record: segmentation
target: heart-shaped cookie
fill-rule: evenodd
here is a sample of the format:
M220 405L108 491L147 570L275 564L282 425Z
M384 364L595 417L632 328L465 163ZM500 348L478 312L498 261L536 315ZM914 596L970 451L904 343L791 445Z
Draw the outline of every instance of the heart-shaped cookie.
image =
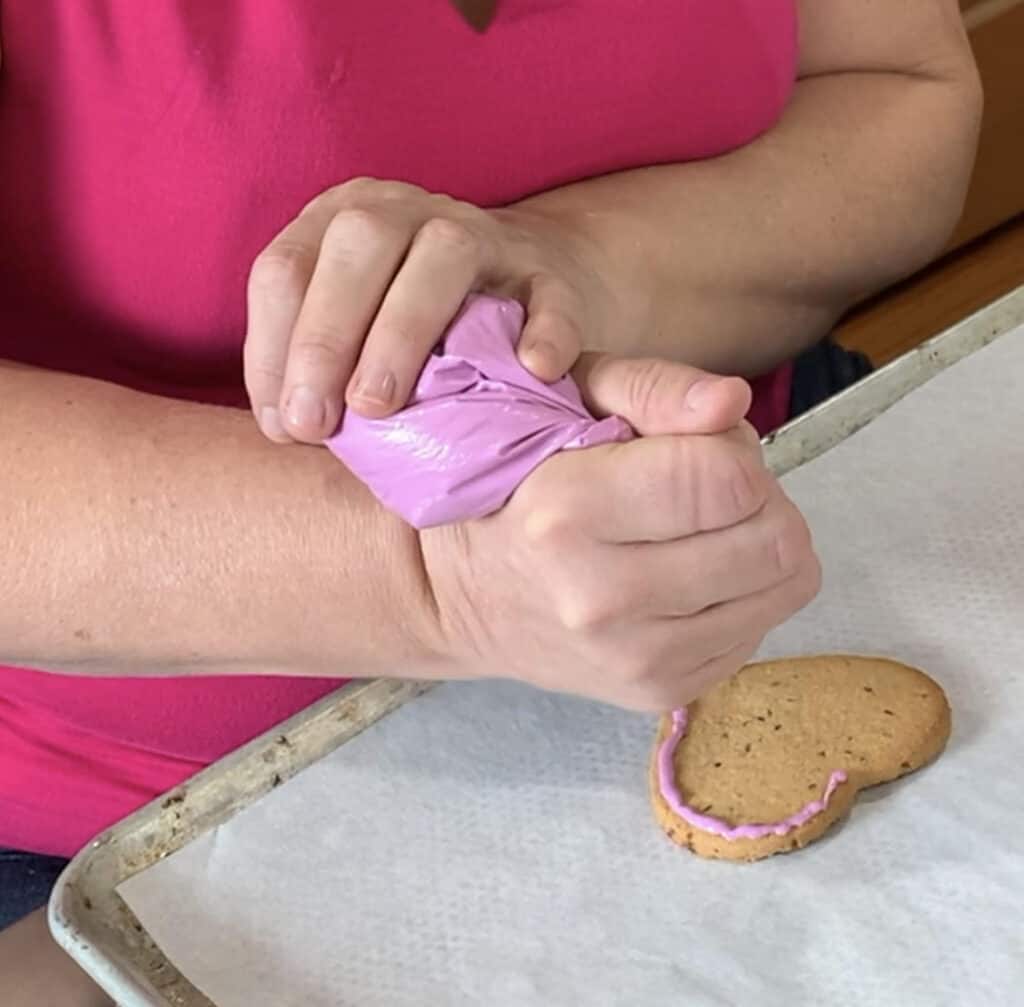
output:
M665 716L660 723L651 768L651 793L656 819L672 840L705 857L750 861L808 845L848 812L860 790L892 780L920 768L942 752L950 732L952 713L942 688L923 672L892 660L844 655L828 655L753 663L688 707Z

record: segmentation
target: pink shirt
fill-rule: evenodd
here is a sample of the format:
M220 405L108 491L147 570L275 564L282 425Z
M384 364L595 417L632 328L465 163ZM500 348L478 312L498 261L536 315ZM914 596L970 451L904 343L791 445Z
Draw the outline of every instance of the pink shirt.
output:
M743 145L778 119L795 75L796 24L793 0L650 0L644 5L504 0L489 31L473 34L447 2L308 0L105 0L3 0L0 121L0 356L100 377L171 396L244 406L240 364L246 272L257 251L315 194L356 174L402 179L489 207L573 180L639 165L704 158ZM118 817L336 687L338 682L285 679L88 679L0 667L0 845L68 855ZM784 371L759 383L754 418L763 430L784 418L789 375Z

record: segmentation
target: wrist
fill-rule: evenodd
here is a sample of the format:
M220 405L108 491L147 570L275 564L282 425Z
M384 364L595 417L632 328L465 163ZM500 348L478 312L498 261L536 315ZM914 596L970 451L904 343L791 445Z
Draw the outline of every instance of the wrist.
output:
M508 210L527 223L545 250L556 249L553 269L569 279L578 292L586 313L583 327L584 349L626 355L642 354L644 343L657 326L655 278L656 272L643 237L631 221L619 210L597 209L579 205L579 200L561 201L557 190L516 204Z
M377 673L388 677L396 676L425 679L454 678L454 647L443 618L432 573L427 564L424 534L381 508L379 533L383 554L392 557L390 583L382 600L386 606L384 620L396 622L390 668L382 668Z
M424 564L417 531L378 503L364 486L325 451L312 449L325 469L315 501L301 521L315 541L307 591L311 592L309 609L315 620L299 663L308 669L311 664L320 667L315 673L344 677L435 678L431 671L443 652L443 641Z

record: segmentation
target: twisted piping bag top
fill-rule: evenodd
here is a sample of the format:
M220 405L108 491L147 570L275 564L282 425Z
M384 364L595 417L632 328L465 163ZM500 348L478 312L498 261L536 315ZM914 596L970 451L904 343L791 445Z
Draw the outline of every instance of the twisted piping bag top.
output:
M340 428L325 444L373 492L380 502L418 529L481 517L499 510L528 475L555 452L628 440L633 436L631 428L618 416L597 420L589 413L571 376L548 385L531 375L519 362L515 352L524 322L524 310L518 302L475 294L467 300L423 370L407 407L385 419L367 419L347 409Z

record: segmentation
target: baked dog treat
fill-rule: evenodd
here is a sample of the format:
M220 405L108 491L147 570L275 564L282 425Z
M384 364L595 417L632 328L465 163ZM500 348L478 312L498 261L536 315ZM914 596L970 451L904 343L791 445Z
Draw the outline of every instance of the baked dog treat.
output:
M888 659L838 655L826 655L750 664L685 709L664 716L660 724L651 767L651 793L656 819L672 840L704 857L751 861L807 846L849 811L859 791L913 772L941 754L951 729L951 710L941 687L921 671Z

